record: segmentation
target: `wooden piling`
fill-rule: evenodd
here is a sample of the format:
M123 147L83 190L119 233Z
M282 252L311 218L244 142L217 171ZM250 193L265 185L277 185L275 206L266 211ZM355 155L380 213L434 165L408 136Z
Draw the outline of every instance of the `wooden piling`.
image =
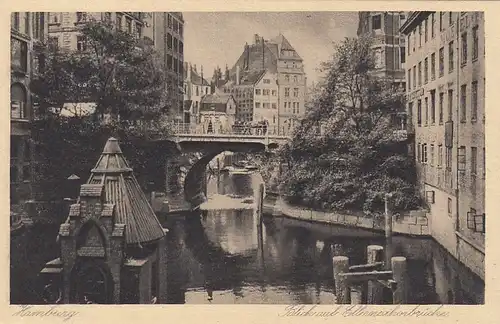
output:
M259 184L256 200L256 204L257 222L258 226L262 226L263 220L263 216L264 196L264 184Z
M376 281L368 281L367 286L367 304L381 304L383 297L383 287ZM367 248L367 264L374 264L383 260L383 247L379 245L369 245Z
M349 272L349 258L345 256L333 256L333 272L335 284L335 291L337 302L337 304L348 304L350 299L350 293L347 279L343 276L340 275L340 274Z
M389 198L393 197L392 196L391 194L386 194L385 197L385 237L386 241L385 258L385 269L388 270L390 269L392 254L392 215L389 206Z
M407 265L407 261L405 257L392 257L391 262L391 266L393 274L393 278L395 282L395 288L393 291L393 304L407 304L408 302L407 297L408 299L408 284Z

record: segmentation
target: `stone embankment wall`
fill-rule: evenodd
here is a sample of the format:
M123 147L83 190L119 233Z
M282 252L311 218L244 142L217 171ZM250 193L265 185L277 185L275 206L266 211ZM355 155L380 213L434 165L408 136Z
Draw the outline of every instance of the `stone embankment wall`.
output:
M264 212L271 213L275 216L281 216L294 218L304 220L336 225L351 227L363 228L372 230L385 231L385 221L383 216L375 218L370 216L347 214L319 211L297 206L293 206L287 203L282 199L278 198L277 200L272 199L266 199ZM425 210L414 210L401 215L394 215L393 220L392 229L395 233L419 236L430 236L430 229Z

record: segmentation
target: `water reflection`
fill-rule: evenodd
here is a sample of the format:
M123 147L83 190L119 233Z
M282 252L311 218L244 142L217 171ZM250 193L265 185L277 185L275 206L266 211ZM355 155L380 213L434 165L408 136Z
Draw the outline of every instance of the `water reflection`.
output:
M253 210L209 210L199 214L194 213L188 216L170 219L170 248L172 259L170 263L169 284L172 303L316 303L333 304L332 244L342 244L353 265L366 262L366 247L371 244L384 244L383 237L354 231L348 235L339 235L322 225L312 225L285 218L264 217L262 228L258 226ZM394 255L407 256L411 288L410 302L423 304L430 303L484 303L484 283L461 265L432 240L395 236L393 240ZM261 178L255 175L233 177L226 175L219 185L209 182L208 193L237 193L241 195L251 194L248 188L254 188Z

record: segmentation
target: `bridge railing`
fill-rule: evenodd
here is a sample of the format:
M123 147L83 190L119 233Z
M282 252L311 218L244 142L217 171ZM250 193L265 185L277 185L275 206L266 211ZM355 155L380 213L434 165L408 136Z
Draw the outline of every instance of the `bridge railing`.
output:
M209 127L207 125L203 124L175 123L173 126L173 133L176 135L227 135L250 136L262 136L266 137L270 136L283 137L291 137L291 131L286 127L254 125L234 125L225 128Z

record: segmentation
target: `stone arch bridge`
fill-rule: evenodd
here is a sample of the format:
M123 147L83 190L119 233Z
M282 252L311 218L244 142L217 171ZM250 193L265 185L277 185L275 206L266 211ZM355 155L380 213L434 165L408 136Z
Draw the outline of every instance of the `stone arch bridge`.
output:
M206 170L209 163L218 155L226 151L235 152L244 152L248 153L270 151L274 150L289 140L289 136L278 135L220 134L193 134L177 133L169 138L155 141L164 144L174 145L178 155L175 159L169 159L166 166L165 177L167 194L172 195L182 195L184 199L192 208L196 208L206 200L205 191L206 193ZM181 160L191 160L182 166ZM180 174L184 172L180 169L184 169L185 176L183 180Z

